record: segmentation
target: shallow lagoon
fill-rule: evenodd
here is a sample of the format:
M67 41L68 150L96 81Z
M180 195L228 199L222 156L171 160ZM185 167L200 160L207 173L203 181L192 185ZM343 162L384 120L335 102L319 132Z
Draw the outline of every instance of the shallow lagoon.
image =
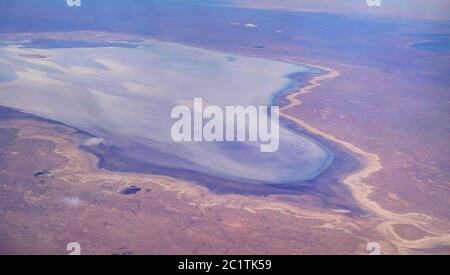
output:
M125 155L152 165L177 169L191 170L226 179L242 179L258 182L280 183L297 182L314 178L328 167L334 156L324 148L309 138L282 127L280 131L280 146L276 153L261 153L259 143L216 142L212 143L174 143L170 136L170 130L174 121L170 116L171 109L180 103L191 107L194 97L202 97L205 105L213 104L223 107L227 105L270 105L274 95L293 83L288 76L297 73L316 72L313 68L292 64L256 58L239 56L191 47L179 44L148 41L143 47L62 48L36 49L9 46L0 48L0 60L9 76L14 71L16 79L6 78L0 85L0 101L3 105L70 125L104 139L106 145L120 148ZM40 55L48 58L33 58L22 56L31 54ZM141 148L149 148L149 152L135 149L137 144Z

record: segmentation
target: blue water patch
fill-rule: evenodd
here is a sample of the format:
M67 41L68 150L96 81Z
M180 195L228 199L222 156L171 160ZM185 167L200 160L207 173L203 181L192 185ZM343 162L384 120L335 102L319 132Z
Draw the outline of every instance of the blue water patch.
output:
M316 67L305 66L306 70L301 72L295 73L292 74L287 76L290 80L290 82L284 87L272 95L269 100L268 104L278 106L280 101L282 101L282 98L286 97L286 95L290 93L300 85L300 81L294 76L299 76L309 74L318 74L323 73L323 71Z
M132 48L142 48L146 44L140 43L131 42L123 41L97 41L75 40L71 41L71 40L46 39L35 39L35 40L23 43L22 46L24 48L47 49L58 48L90 48L109 47Z
M8 82L13 81L18 78L16 74L15 71L8 66L3 66L5 65L1 66L0 67L0 83L4 82Z
M447 40L443 41L429 41L414 43L409 46L416 49L424 50L441 53L444 52L449 52L450 50L450 40Z
M232 56L227 56L226 59L228 62L233 62L237 60L237 58Z
M120 193L124 195L131 195L135 194L141 190L142 189L134 185L123 189Z

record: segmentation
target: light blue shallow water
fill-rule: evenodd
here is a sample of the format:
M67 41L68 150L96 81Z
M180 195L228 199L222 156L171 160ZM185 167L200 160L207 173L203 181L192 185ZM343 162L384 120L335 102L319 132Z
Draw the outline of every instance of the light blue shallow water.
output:
M194 97L202 97L205 106L212 104L224 107L228 105L266 105L272 100L274 95L292 85L292 80L288 76L294 73L316 72L316 69L294 64L227 54L171 43L148 41L147 47L135 48L72 48L42 49L19 48L10 46L0 48L0 61L5 65L0 73L6 81L0 82L0 100L4 106L16 108L35 115L58 121L86 131L104 139L106 144L121 148L128 156L153 165L179 169L186 169L224 178L249 180L257 182L285 183L307 180L315 177L326 169L333 159L333 155L315 141L285 128L281 128L279 150L273 153L261 153L259 143L218 142L174 143L171 138L170 130L174 120L169 116L173 107L182 104L190 107ZM149 154L126 149L135 144L144 146L159 154ZM26 58L22 54L38 54L48 58ZM9 79L12 71L18 78Z

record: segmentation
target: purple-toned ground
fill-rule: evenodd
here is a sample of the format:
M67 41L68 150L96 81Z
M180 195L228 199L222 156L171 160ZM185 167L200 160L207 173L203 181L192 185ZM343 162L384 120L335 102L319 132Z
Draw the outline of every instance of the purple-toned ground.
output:
M0 253L41 253L64 254L67 242L79 241L85 254L203 254L207 253L322 254L367 254L367 242L379 242L383 254L450 254L450 175L448 169L450 162L450 77L449 49L444 46L449 39L449 23L445 21L427 21L402 17L367 17L328 13L307 13L258 9L201 6L173 9L170 5L161 7L156 15L123 22L123 16L149 12L152 7L145 6L137 11L111 9L107 22L93 22L88 19L103 13L93 6L77 14L77 20L68 20L74 10L61 10L58 17L51 17L39 25L52 33L15 35L20 32L32 32L28 25L14 24L14 13L30 14L31 24L39 12L54 14L54 10L28 9L15 4L0 27L2 41L40 36L50 39L85 41L126 39L119 33L137 33L136 40L147 37L226 52L316 66L323 73L300 79L300 86L280 100L286 125L315 137L352 164L336 161L316 183L317 189L299 194L276 194L261 196L242 194L219 194L199 185L198 181L210 179L199 177L197 182L140 173L114 172L97 168L97 158L77 147L88 136L69 127L16 113L2 107L0 127L1 147ZM435 44L422 47L413 46L417 43L431 40ZM88 26L91 32L66 32L80 30Z

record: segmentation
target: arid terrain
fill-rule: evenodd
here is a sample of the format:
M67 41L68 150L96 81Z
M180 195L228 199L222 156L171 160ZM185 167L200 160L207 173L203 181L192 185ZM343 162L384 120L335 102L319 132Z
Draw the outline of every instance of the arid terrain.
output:
M2 92L0 88L0 254L67 254L66 245L71 242L79 242L82 254L369 254L368 243L378 243L381 254L450 254L450 50L443 48L414 48L418 42L445 43L449 36L450 22L429 20L429 12L416 18L371 16L364 17L338 13L317 13L295 8L286 0L286 6L275 8L269 0L257 6L253 1L243 1L243 5L188 7L183 10L164 7L151 18L136 16L135 20L123 21L123 14L112 9L110 19L97 23L91 18L104 10L88 9L75 20L67 21L71 11L63 10L58 17L52 18L33 29L12 22L15 12L31 13L30 18L52 10L17 8L0 25L0 46L21 45L18 55L22 58L35 59L38 67L46 57L35 50L45 48L49 42L60 48L114 48L151 39L248 57L253 57L313 67L320 72L299 76L297 85L286 94L281 93L273 103L280 105L282 125L297 133L314 138L334 154L334 161L325 172L301 186L262 186L259 193L252 187L233 188L238 184L203 176L188 178L180 172L165 175L144 169L118 169L135 165L115 154L95 136L74 127L15 110L2 103ZM8 70L0 68L0 85L9 81ZM0 64L6 64L12 60L0 56ZM147 11L143 8L130 14ZM77 70L70 66L62 70ZM95 144L90 150L86 144Z
M394 248L376 229L376 220L369 218L352 218L338 211L324 211L314 205L314 198L306 196L279 196L257 197L237 195L216 195L195 184L164 177L106 171L95 168L97 160L93 155L83 152L77 146L87 137L70 128L30 118L12 118L1 122L2 151L1 220L2 251L10 253L65 254L65 244L75 241L81 244L83 254L221 254L225 253L242 254L289 254L328 253L332 250L336 253L366 253L366 243L374 240L379 241L387 251L394 252ZM121 191L132 186L140 187L140 191L135 194L126 195Z

